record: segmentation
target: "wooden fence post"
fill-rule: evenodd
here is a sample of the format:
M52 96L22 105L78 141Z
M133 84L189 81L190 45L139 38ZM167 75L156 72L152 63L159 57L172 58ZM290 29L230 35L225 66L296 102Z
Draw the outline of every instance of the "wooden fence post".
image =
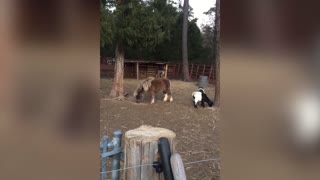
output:
M167 129L148 126L142 126L136 129L125 132L124 163L124 168L130 168L124 171L124 179L129 180L154 180L159 179L159 174L157 174L155 170L151 164L156 161L160 161L158 150L158 141L162 136L168 139L170 144L171 152L172 154L175 150L175 140L176 134L172 131ZM161 174L160 179L164 179L163 174ZM129 167L134 167L136 168L131 168Z
M168 63L166 63L165 66L165 78L167 78L168 70Z
M213 72L213 65L211 65L209 75L209 81L212 77L213 80L212 76Z
M205 64L203 67L203 71L202 74L204 77L205 73L204 75L206 66Z
M139 79L139 62L137 62L136 65L136 77L138 81Z
M198 78L199 65L198 63L196 73L196 78Z
M190 78L192 79L193 66L194 66L192 63L190 73Z
M178 68L176 74L176 76L179 76L180 74L180 64L178 64Z

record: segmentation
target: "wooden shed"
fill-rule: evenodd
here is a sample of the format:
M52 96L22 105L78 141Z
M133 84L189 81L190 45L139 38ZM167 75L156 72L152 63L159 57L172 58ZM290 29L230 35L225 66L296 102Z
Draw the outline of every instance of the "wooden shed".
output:
M168 71L168 62L149 61L133 60L125 60L125 77L132 77L133 75L137 78L135 79L141 79L146 78L151 76L155 76L159 71L164 71L164 77L167 77Z

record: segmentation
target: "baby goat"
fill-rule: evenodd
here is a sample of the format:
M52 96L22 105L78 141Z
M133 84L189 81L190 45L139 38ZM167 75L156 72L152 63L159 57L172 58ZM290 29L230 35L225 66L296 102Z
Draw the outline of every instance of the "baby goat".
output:
M201 87L199 87L198 91L192 93L194 105L195 108L197 108L197 103L201 101L201 106L204 107L205 107L205 103L204 105L205 102L209 104L208 105L211 107L213 106L213 102L209 99L205 93L204 89Z

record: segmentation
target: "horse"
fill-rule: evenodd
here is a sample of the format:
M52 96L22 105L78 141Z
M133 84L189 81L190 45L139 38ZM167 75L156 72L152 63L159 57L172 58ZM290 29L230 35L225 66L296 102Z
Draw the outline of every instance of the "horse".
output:
M133 96L136 98L136 103L141 103L143 99L144 95L143 96L144 92L149 92L147 93L151 94L152 99L151 100L151 104L155 103L155 96L158 92L162 91L165 96L164 97L163 101L167 101L171 102L173 101L172 92L170 88L171 83L169 79L165 78L159 78L149 77L143 81L137 88L134 92Z

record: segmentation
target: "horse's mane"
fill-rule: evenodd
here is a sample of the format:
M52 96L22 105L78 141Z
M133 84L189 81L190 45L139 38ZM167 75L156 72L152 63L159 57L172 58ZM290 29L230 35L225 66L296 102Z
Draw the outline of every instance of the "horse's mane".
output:
M134 92L134 96L135 96L139 93L137 92L140 91L143 89L144 91L148 91L149 87L151 86L151 82L156 78L153 77L149 77L143 81L142 84L138 85L138 86Z

